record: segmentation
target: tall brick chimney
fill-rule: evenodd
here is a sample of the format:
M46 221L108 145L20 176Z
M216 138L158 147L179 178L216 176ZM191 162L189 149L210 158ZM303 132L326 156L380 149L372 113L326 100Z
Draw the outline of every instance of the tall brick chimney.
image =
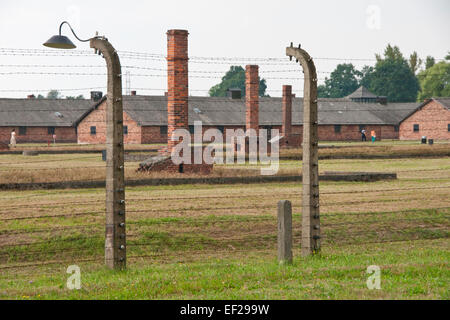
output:
M259 84L258 65L247 65L246 68L246 130L251 129L255 129L258 133L259 125Z
M292 86L290 85L283 85L282 90L282 122L281 135L285 137L287 137L291 134L292 120L292 97L293 99L292 90Z
M188 30L170 30L167 32L168 50L167 58L168 68L168 138L168 152L171 152L173 148L177 143L176 141L171 141L172 132L180 128L189 129L188 122Z

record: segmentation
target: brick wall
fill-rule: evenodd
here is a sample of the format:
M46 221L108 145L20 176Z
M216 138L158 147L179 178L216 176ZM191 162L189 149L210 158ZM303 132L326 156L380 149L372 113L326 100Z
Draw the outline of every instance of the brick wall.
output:
M0 142L9 144L10 139L10 135L13 128L11 127L0 127Z
M167 134L160 134L160 126L147 126L141 127L137 126L133 120L126 120L130 117L124 113L124 124L129 126L129 135L125 135L125 143L159 144L163 144L167 143ZM341 133L334 133L334 125L319 125L319 140L324 141L361 141L361 135L359 129L359 125L341 125ZM384 139L398 139L400 133L395 130L393 125L377 126L366 126L367 138L370 141L370 130L375 129L378 141ZM299 147L302 142L303 129L301 125L292 125L291 130L290 139L287 147ZM90 137L90 125L81 131L79 126L79 143L104 143L104 136L103 140L98 137ZM234 130L239 129L245 130L245 126L224 126L224 142L226 142L226 130L230 129ZM139 136L134 139L130 139L132 132L139 132L140 129L141 135L141 142L138 142ZM215 126L203 126L203 133L210 128L218 128ZM282 133L282 126L272 126L272 129L277 129ZM284 145L282 140L279 145ZM260 128L265 128L265 126L260 126ZM9 142L9 132L7 135ZM1 141L7 141L5 138ZM133 127L133 122L136 127Z
M282 126L281 135L284 136L289 136L291 132L292 122L292 86L288 85L283 85L282 90Z
M319 125L318 128L319 140L324 141L361 141L361 135L359 125L341 125L340 132L335 132L335 125ZM367 125L365 127L367 140L371 139L370 135L372 130L375 130L376 134L377 140L382 140L383 138L381 128L383 126L377 125Z
M259 126L259 77L258 72L259 68L258 65L246 65L246 98L245 96L246 103L246 129L253 129L258 130Z
M141 127L142 137L142 144L150 144L157 143L166 144L168 140L168 136L166 132L166 134L161 134L161 131L160 126L143 126L145 127Z
M78 143L83 144L106 144L106 101L103 101L101 104L80 122L77 128L78 132ZM123 116L124 121L123 125L128 127L128 134L124 134L124 144L142 144L142 128L124 111ZM91 134L91 127L95 127L96 130L96 134Z
M26 127L26 132L24 135L20 133L19 127L0 127L0 141L9 144L12 130L15 129L16 133L16 139L17 143L42 143L53 142L52 134L48 133L49 127ZM76 143L77 139L76 129L73 127L55 127L56 141L58 143Z
M168 52L167 56L168 70L168 136L169 138L167 151L171 152L172 148L179 142L177 142L170 139L174 130L183 128L188 130L188 44L188 31L184 30L169 30L167 33L167 48Z
M400 140L420 140L422 136L426 136L428 139L441 140L450 140L450 133L448 130L448 126L450 123L450 111L445 108L438 102L433 99L424 106L401 123L399 129L400 131L399 136ZM416 132L414 132L414 124L418 124L420 129Z
M399 126L389 125L383 125L385 126L381 126L381 139L398 139L399 137Z

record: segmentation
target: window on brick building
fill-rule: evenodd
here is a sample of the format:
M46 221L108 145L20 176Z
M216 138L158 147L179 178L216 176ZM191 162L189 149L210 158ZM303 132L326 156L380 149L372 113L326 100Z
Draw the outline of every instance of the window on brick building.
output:
M27 127L19 127L19 135L26 135L27 129Z
M53 135L55 134L55 127L48 127L48 134Z
M394 125L394 132L399 132L399 126L398 125Z
M96 135L96 126L91 126L90 129L90 134L92 135Z
M413 131L415 132L419 132L419 124L414 124L413 127Z
M367 127L364 125L359 125L359 130L360 132Z
M167 134L168 132L168 127L166 126L160 126L160 134L163 135Z
M224 126L217 126L217 128L223 135L224 131Z
M450 124L448 124L448 130L450 133Z
M341 131L341 125L334 125L334 132L336 133L340 133Z
M128 133L128 126L123 126L123 131L124 135L127 135Z
M194 132L194 126L193 125L189 125L189 130L190 134L194 134L195 130Z

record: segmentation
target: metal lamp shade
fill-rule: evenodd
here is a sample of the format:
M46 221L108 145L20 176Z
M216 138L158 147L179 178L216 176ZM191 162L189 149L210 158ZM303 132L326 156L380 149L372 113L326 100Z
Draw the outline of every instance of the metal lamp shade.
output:
M76 48L76 47L68 37L60 35L56 35L52 37L46 42L43 45L48 47L62 49L72 49Z

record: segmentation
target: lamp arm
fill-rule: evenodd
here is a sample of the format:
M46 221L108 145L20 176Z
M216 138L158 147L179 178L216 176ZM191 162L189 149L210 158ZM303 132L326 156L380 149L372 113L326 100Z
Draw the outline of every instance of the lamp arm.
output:
M62 26L65 24L67 24L75 37L75 38L81 42L87 42L91 40L91 39L84 40L79 38L74 31L71 26L67 21L63 21L65 22L62 22L59 28L59 35L61 35Z

